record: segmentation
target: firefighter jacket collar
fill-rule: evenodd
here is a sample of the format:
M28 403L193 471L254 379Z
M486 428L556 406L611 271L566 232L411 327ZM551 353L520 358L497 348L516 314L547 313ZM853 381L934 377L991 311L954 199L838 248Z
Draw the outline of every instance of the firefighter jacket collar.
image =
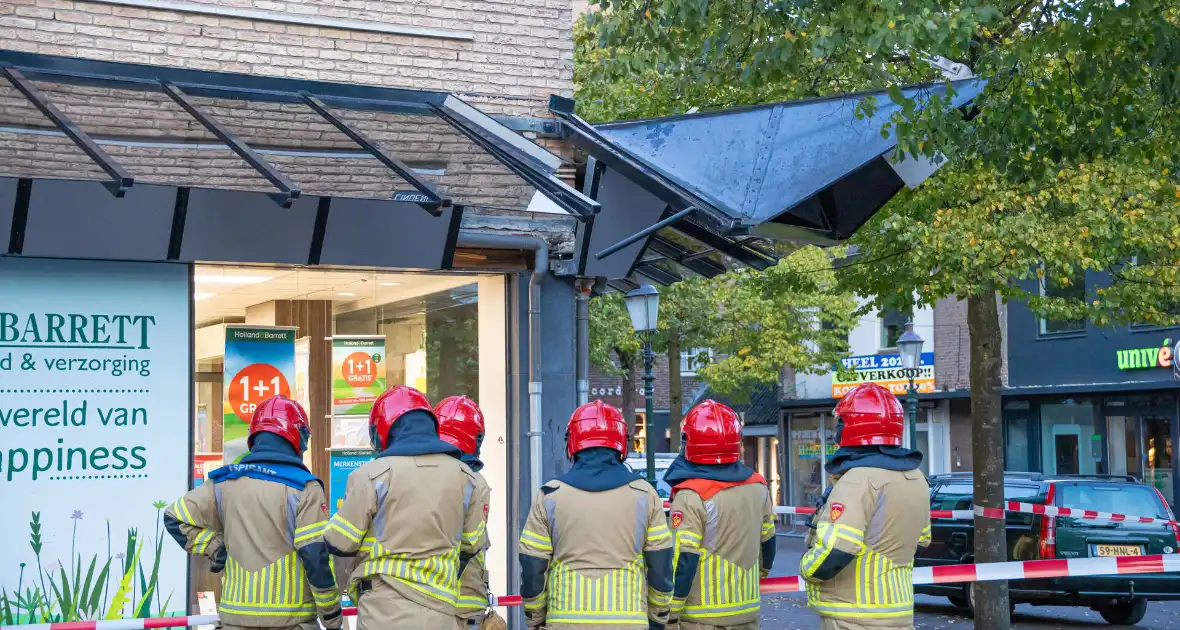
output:
M682 452L668 468L664 476L664 481L671 486L693 479L704 479L721 482L745 482L755 473L751 468L740 462L736 462L729 464L701 464L689 462Z
M442 453L458 457L462 453L458 448L438 438L435 418L428 411L412 410L399 417L390 429L386 448L378 453L375 457L402 456L412 456Z
M473 454L462 453L459 457L459 460L464 463L474 472L479 472L484 466L484 464L477 455Z
M672 488L672 494L673 498L679 490L689 489L697 493L703 501L708 501L722 490L745 485L756 484L768 485L766 481L759 473L753 473L750 477L742 481L724 482L707 479L692 479L679 483Z
M312 481L320 483L319 479L304 468L282 463L262 462L258 463L245 463L226 465L207 474L209 478L214 484L245 477L280 483L301 491Z
M251 450L242 457L238 463L247 464L253 463L257 464L266 463L286 464L302 468L307 471L306 466L300 456L296 454L290 443L283 437L272 433L262 432L254 435Z
M895 446L853 446L839 448L835 454L830 458L826 467L827 473L831 475L841 474L854 468L869 467L902 472L919 468L923 456L921 452Z
M618 451L605 447L591 447L575 453L573 468L556 479L581 490L592 492L601 492L618 488L640 478L620 461Z

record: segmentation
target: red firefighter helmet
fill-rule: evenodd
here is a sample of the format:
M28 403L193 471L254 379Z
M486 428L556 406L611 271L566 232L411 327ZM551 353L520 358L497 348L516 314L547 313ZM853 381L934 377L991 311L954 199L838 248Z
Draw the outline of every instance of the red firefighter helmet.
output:
M398 385L384 392L376 399L370 412L369 424L370 428L370 437L374 447L380 450L386 449L389 431L397 420L409 411L420 410L429 413L434 420L436 431L438 427L438 420L426 396L415 388L403 385Z
M618 451L621 457L625 457L627 452L627 425L619 409L596 399L595 401L579 406L572 414L567 426L567 455L571 458L579 451L594 447L606 447Z
M434 409L439 425L439 437L470 455L474 455L478 449L485 432L484 418L480 409L473 400L465 396L451 396L441 401Z
M727 406L710 399L697 404L686 415L681 424L681 430L685 440L685 457L689 462L703 464L727 464L739 461L741 455L742 433L742 422L737 413Z
M840 446L901 445L905 417L903 409L896 397L887 389L875 383L870 382L858 386L845 395L835 407L834 413L842 424L840 439Z
M296 402L282 395L277 395L263 401L254 411L249 426L248 446L252 447L255 436L262 431L280 436L290 442L297 454L302 454L306 447L306 441L310 436L310 427L305 410Z

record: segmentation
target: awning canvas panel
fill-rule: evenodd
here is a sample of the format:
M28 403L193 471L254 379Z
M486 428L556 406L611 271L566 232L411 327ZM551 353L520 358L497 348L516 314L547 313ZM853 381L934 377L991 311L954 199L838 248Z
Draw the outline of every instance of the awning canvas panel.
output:
M262 193L212 189L190 189L179 260L253 263L307 264L314 230L319 198L312 196L302 196L286 209L272 202Z
M110 195L99 182L79 181L33 180L22 254L30 256L133 260L162 260L166 258L172 228L176 189L168 186L136 185L130 188L122 199ZM0 181L15 183L11 178ZM81 206L86 212L76 212Z
M630 274L645 245L642 240L598 260L593 254L658 221L667 207L665 202L615 170L607 168L601 175L596 199L610 214L599 214L590 221L578 225L575 251L586 253L582 275L613 278L624 277Z
M753 226L773 219L891 150L897 142L893 136L883 138L879 130L900 107L883 92L875 94L878 106L873 116L858 120L854 110L865 95L850 95L631 122L612 123L596 126L601 134L666 177L705 200L732 219L735 228ZM972 80L955 82L956 94L950 103L957 108L967 103L982 90L982 82ZM932 94L946 95L945 83L903 89L904 96L926 102Z
M456 226L461 218L457 209L453 207L445 209L440 217L431 217L410 203L346 198L334 198L326 225L319 263L327 265L358 266L375 266L405 269L437 269L449 267L455 244L454 240L447 240L452 225Z

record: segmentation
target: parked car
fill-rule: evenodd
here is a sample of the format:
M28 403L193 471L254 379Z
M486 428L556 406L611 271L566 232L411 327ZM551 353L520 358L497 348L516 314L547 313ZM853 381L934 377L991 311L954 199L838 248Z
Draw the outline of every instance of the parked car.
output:
M657 483L657 491L660 497L666 500L670 500L671 487L663 481L664 474L678 455L674 453L655 453L655 467ZM631 453L624 463L633 471L642 476L646 476L647 467L645 454L639 453Z
M1180 527L1175 525L1100 521L1009 512L1005 520L1009 560L1068 559L1108 556L1132 556L1176 553L1180 545ZM1134 625L1144 617L1148 601L1180 600L1180 574L1155 574L1027 579L1010 581L1009 589L1012 604L1086 606L1098 612L1109 624ZM1045 475L1034 473L1005 473L1004 500L1141 516L1174 519L1172 511L1160 491L1129 476L1105 476ZM932 545L918 550L915 566L936 566L973 562L974 533L972 520L932 519ZM931 476L931 510L973 510L973 479L969 473ZM916 585L916 593L945 596L955 605L973 610L973 594L969 584Z

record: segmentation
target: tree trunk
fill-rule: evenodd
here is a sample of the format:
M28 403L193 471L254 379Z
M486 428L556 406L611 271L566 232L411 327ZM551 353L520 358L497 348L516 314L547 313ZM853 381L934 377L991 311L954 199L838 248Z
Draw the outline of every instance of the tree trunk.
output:
M679 451L681 437L680 428L683 406L683 396L680 369L681 342L679 330L674 325L670 325L667 334L667 354L669 381L669 451L674 453Z
M1001 410L1001 347L1002 339L996 294L990 290L968 298L967 310L970 339L970 362L972 440L974 471L974 502L977 507L1003 508L1004 466L1004 452L996 446L1004 443ZM975 605L974 626L976 630L1007 630L1011 627L1008 586L1006 581L975 582ZM1008 561L1004 519L986 518L977 515L974 520L975 537L974 548L976 563Z
M629 437L628 452L634 451L634 441L636 433L636 418L637 396L635 381L635 371L637 363L637 354L630 354L616 350L622 375L622 413L627 424Z

